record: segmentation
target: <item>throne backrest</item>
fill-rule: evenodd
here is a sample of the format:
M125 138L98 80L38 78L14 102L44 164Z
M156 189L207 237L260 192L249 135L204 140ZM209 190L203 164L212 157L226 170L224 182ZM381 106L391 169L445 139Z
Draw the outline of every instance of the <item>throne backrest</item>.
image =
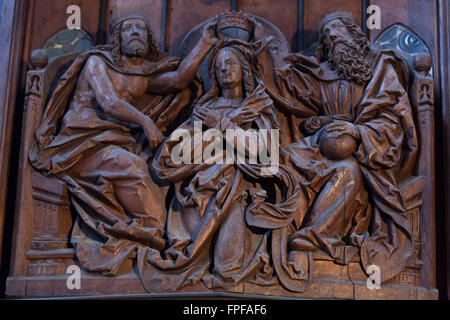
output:
M73 53L55 58L48 63L47 52L41 48L32 52L30 59L32 67L27 73L25 91L25 100L24 107L18 180L18 190L16 202L16 215L15 234L21 237L20 242L16 242L11 270L12 274L25 276L63 274L65 270L66 263L60 261L65 261L69 264L73 263L73 249L68 248L68 236L73 224L66 185L61 181L43 176L32 168L28 158L28 153L35 140L34 134L41 120L50 93L56 86L57 81L71 64L79 53Z

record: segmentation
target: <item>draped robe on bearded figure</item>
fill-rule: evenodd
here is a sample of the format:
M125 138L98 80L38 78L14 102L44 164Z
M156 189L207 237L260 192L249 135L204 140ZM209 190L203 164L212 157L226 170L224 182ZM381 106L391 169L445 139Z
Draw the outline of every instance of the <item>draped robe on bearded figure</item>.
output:
M407 91L408 69L406 64L395 52L388 50L371 50L368 41L351 13L338 12L325 16L320 25L320 38L315 57L293 54L284 58L284 65L275 62L273 77L266 77L264 81L277 109L285 114L308 119L299 125L305 136L298 141L284 146L280 152L280 162L291 166L306 193L301 196L300 201L305 201L298 218L299 225L281 232L280 239L285 245L293 261L298 261L299 270L307 270L306 258L301 256L319 250L326 251L338 264L348 264L351 258L359 252L364 270L373 265L380 266L382 282L401 272L412 252L411 232L403 202L398 187L398 182L412 173L417 151L417 136ZM292 289L301 288L304 284L287 274L285 284Z
M213 24L205 26L201 39L186 58L180 62L178 58L158 58L159 53L152 35L148 19L142 15L133 14L115 18L111 24L112 44L96 47L79 55L59 81L46 107L41 123L36 132L36 141L29 153L31 164L43 174L56 177L67 183L71 202L78 215L71 236L71 241L75 248L77 257L82 266L91 271L98 271L108 274L115 274L123 263L135 250L140 245L156 247L162 249L165 245L163 235L166 217L163 195L150 176L147 161L163 138L160 130L164 133L184 120L178 116L188 112L193 100L201 94L201 86L198 80L193 80L201 62L217 40L212 31Z

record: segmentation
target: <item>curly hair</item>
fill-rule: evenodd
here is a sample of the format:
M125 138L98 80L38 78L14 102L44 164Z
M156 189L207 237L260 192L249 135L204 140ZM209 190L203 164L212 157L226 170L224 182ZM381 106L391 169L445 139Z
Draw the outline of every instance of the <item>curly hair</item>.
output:
M243 75L243 80L244 98L249 96L255 90L258 80L257 75L259 72L259 66L256 59L256 55L251 45L243 41L234 39L232 40L222 40L213 48L210 54L209 65L209 72L211 83L211 88L197 103L197 105L201 105L208 101L220 95L220 88L216 77L215 66L218 54L222 50L230 50L237 55L240 62Z
M359 26L349 18L340 17L338 18L342 22L352 37L354 42L361 48L364 54L370 53L370 44L368 39ZM320 29L319 34L319 39L315 54L318 60L322 62L328 60L330 52L328 46L324 44L324 38L325 36Z
M324 42L325 36L320 29L319 43L316 49L316 57L321 62L328 61L331 68L335 69L342 78L355 81L358 85L364 85L372 78L373 72L372 66L367 59L367 56L370 51L370 44L367 38L360 28L355 22L348 18L342 17L337 18L344 24L352 38L352 41L348 41L344 43L338 43L334 46L327 46Z
M119 66L123 66L121 47L121 37L120 35L122 26L124 21L122 21L114 26L114 28L111 33L111 41L110 45L112 49L112 56L115 63ZM158 60L159 56L159 51L154 38L153 33L149 24L147 21L144 21L148 37L148 44L149 46L147 54L145 58L150 61L154 61Z

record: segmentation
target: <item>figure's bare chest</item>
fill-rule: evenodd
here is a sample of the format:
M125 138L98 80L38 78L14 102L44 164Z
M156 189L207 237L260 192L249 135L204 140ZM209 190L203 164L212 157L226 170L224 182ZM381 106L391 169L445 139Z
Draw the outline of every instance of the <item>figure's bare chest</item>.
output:
M126 101L130 102L137 99L141 98L145 93L147 88L148 82L148 77L142 76L126 75L116 72L112 70L108 70L108 74L114 87L117 97Z

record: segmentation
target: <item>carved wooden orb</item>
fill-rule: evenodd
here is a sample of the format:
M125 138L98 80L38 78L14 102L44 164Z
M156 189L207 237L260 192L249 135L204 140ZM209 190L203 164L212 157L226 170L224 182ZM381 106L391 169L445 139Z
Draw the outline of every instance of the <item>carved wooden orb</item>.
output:
M427 72L430 70L432 63L431 56L425 53L419 53L414 56L413 66L416 71L423 72Z
M48 63L48 56L46 50L42 49L37 49L32 51L30 57L30 61L34 69L41 69L46 67Z
M323 155L327 158L331 160L341 160L350 157L355 150L357 145L355 140L353 137L346 135L341 136L337 138L332 134L324 131L320 138L320 150Z

